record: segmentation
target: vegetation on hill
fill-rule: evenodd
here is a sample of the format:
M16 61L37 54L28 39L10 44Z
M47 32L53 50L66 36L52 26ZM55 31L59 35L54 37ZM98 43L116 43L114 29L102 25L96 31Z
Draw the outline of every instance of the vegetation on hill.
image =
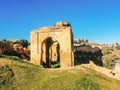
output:
M0 55L7 55L16 56L22 59L24 59L29 60L30 58L30 48L28 47L29 45L28 41L24 39L22 40L10 40L2 39L4 40L0 41Z
M4 39L0 42L8 44L11 46L13 46L15 44L20 44L24 47L28 47L30 44L26 39L16 40L8 40Z
M15 59L13 60L6 59L4 58L0 58L0 90L119 90L120 86L120 81L108 77L104 75L93 70L94 69L87 68L83 66L79 66L72 68L67 68L49 69L45 69L39 66L36 66L34 65L23 61L17 60L12 57L11 59Z
M103 66L103 63L101 59L103 54L102 53L101 49L97 47L94 47L94 48L89 45L81 45L79 46L74 46L74 56L75 64L80 64L78 65L85 63L83 64L88 63L89 63L90 60L94 62L96 65Z
M80 46L81 45L87 45L85 46L89 45L94 47L98 47L101 48L103 54L102 58L103 64L103 66L109 69L114 69L116 60L118 61L116 62L120 62L120 44L119 43L111 44L103 44L103 45L95 43L91 43L86 39L87 40L78 39L76 40L74 40L74 45Z
M105 67L110 69L114 69L116 59L117 60L120 62L120 49L119 48L120 46L118 45L115 46L104 46L102 49L103 55L103 59L104 65Z

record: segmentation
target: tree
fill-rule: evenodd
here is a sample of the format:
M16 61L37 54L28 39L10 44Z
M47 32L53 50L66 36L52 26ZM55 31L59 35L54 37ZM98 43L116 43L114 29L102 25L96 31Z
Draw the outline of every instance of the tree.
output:
M8 41L6 39L2 39L2 42L5 43Z
M28 47L29 44L27 40L25 39L21 39L23 40L19 40L17 43L22 45L24 47Z
M118 43L114 43L117 45L116 46L120 44Z

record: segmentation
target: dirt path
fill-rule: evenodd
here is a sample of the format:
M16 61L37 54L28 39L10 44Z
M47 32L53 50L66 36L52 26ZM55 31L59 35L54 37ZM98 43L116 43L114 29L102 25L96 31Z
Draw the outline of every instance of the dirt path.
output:
M92 69L96 71L106 75L107 76L120 80L120 72L114 70L108 69L107 68L94 65L91 66L90 64L82 64L81 66L87 67Z
M118 72L114 70L108 69L104 67L97 66L94 64L90 65L92 64L81 64L83 65L78 65L74 67L72 67L64 68L66 67L62 68L56 68L58 69L51 68L47 70L49 70L55 72L53 71L62 70L67 70L71 72L71 73L75 73L80 70L81 70L81 69L85 71L86 69L84 67L90 68L105 75L109 77L110 77L120 80L120 72Z

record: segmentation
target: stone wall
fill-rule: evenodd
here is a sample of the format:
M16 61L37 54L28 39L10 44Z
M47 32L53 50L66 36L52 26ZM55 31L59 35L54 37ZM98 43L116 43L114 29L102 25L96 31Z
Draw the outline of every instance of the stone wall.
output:
M56 25L48 27L44 27L36 30L33 30L31 33L31 62L38 65L44 65L44 64L48 66L46 67L50 67L51 65L51 61L60 61L60 66L63 67L69 67L74 66L74 62L73 45L72 46L73 37L71 27L71 25L67 22L59 22L57 23L56 24Z

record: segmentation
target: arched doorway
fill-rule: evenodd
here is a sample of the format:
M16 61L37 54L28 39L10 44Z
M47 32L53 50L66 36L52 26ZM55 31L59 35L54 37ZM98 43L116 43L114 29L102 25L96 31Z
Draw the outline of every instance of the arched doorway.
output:
M59 41L54 41L50 47L49 50L49 58L51 62L52 67L56 68L59 67L60 67L60 46L58 42Z
M43 66L49 68L51 67L51 64L54 64L60 61L60 55L59 50L60 52L60 47L58 41L57 40L53 40L52 37L49 37L45 39L42 44L42 49L41 47L42 51L42 55L41 58L42 62L41 60Z

